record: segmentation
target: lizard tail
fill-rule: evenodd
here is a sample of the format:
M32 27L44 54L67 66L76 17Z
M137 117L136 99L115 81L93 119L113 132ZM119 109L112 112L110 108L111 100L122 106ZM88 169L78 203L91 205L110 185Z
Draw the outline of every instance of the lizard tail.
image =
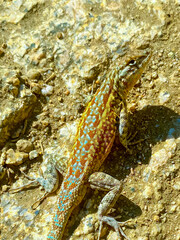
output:
M61 240L63 236L64 230L66 226L68 220L73 210L80 202L85 194L85 190L84 192L85 186L82 190L80 186L72 183L73 179L72 181L69 176L67 175L62 184L58 199L57 206L54 208L56 209L52 220L52 225L47 237L47 240ZM80 190L81 194L77 194ZM69 180L69 178L70 179L70 183Z
M70 208L68 211L65 211L61 210L59 213L59 210L56 212L54 214L51 228L48 234L47 239L48 240L61 240L68 220L72 211L71 210ZM59 208L59 202L58 204L58 209L61 209L63 208L61 207Z

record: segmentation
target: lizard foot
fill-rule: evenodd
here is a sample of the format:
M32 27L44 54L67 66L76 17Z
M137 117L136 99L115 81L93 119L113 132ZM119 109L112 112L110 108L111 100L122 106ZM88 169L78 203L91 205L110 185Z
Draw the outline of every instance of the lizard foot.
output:
M122 229L122 228L120 227L125 225L127 221L123 222L119 222L115 220L115 218L107 216L103 216L98 220L100 221L100 225L98 237L98 240L100 240L100 236L102 228L103 223L105 223L113 228L114 228L115 232L116 231L118 238L118 240L121 240L121 234L125 239L130 240L125 234Z
M45 182L46 180L45 179L41 177L35 178L29 176L22 171L21 171L24 176L31 181L19 187L15 188L9 190L10 193L15 193L23 190L24 189L25 189L34 185L34 186L45 185L44 181ZM42 197L41 197L32 204L31 207L32 209L36 209L40 204L47 196L50 193L46 191Z

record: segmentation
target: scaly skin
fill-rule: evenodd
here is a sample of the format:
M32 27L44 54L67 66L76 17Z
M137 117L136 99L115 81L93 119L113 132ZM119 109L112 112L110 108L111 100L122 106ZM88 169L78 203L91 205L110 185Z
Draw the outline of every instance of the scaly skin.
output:
M47 239L59 240L62 239L65 227L70 216L73 210L83 199L88 186L88 180L91 174L98 171L103 162L106 158L111 150L112 145L114 141L116 129L115 125L116 121L116 116L126 109L126 103L125 101L128 93L140 77L150 58L150 50L138 51L129 56L124 57L116 61L116 65L108 72L101 86L97 91L94 97L87 107L81 118L78 128L71 156L65 176L60 191L51 229L48 235ZM120 138L122 143L126 148L126 128L121 137ZM124 126L122 117L120 124Z

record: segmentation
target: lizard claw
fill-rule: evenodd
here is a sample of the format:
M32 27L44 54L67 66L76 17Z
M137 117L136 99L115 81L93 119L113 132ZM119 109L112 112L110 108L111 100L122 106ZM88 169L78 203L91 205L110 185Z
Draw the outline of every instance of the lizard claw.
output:
M125 234L122 229L120 225L122 225L122 226L126 224L127 220L126 222L119 222L114 219L116 218L106 216L102 216L104 217L101 217L100 222L100 226L98 236L98 240L100 240L100 236L102 228L103 222L112 227L116 231L118 238L118 240L121 240L121 234L125 239L130 240Z

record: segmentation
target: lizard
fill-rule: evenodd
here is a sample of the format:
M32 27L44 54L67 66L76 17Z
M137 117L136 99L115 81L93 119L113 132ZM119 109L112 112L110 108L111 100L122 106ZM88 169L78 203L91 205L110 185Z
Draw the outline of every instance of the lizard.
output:
M128 239L120 227L120 223L113 218L107 215L109 209L113 207L118 198L121 193L122 187L122 183L118 180L113 178L107 174L98 171L111 150L115 138L116 130L116 119L119 115L119 138L122 145L128 150L128 141L127 137L128 129L128 116L126 99L129 92L134 86L141 76L150 58L152 52L148 49L143 50L137 50L115 60L115 64L107 71L103 82L86 108L81 118L78 126L72 151L65 173L57 163L47 163L48 170L42 173L48 177L43 176L31 182L36 181L45 188L45 194L40 200L44 198L51 192L57 190L57 170L63 174L64 178L60 190L52 221L52 225L48 234L47 240L61 240L68 220L73 210L83 199L89 186L97 189L109 191L102 200L98 208L98 217L100 224L98 239L99 240L103 223L110 225L116 231L119 240L121 235Z

